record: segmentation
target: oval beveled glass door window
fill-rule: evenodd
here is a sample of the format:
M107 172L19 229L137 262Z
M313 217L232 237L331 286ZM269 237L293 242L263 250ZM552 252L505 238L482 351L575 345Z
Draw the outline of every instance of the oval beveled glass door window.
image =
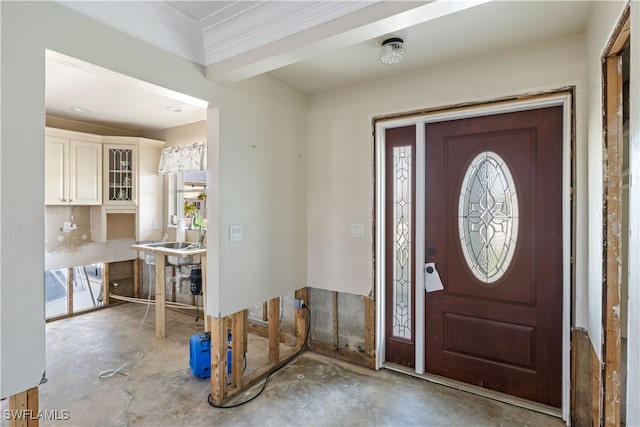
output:
M466 172L462 183L459 200L458 223L461 246L467 265L477 279L485 286L490 286L502 277L510 264L516 246L518 231L518 202L516 188L509 168L498 154L487 150L475 157Z

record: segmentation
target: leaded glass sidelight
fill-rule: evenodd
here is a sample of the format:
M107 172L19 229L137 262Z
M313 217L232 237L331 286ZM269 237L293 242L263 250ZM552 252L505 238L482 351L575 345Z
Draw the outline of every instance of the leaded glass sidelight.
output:
M393 336L411 340L411 298L412 276L411 272L412 264L411 259L413 255L411 243L412 225L412 190L411 186L412 180L412 146L407 146L393 147L393 180L391 184L392 191L393 215L392 221L394 233L393 252L394 257L393 268Z
M468 266L477 279L485 285L491 285L503 276L513 258L518 232L518 204L517 193L510 170L501 157L494 152L486 151L475 157L467 170L462 183L459 200L458 225L462 251Z

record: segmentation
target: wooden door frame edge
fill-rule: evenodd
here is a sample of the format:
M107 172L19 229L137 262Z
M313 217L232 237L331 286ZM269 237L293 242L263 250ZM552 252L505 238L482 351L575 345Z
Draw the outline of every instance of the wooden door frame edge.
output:
M591 388L599 393L598 399L593 399L594 404L599 404L600 408L594 408L594 425L615 426L620 425L621 395L621 330L620 315L622 220L622 199L623 195L622 184L623 177L622 164L624 156L623 148L622 87L621 54L630 44L630 6L627 5L604 52L602 59L603 133L603 190L604 194L603 217L605 226L603 232L603 278L602 315L603 337L601 351L601 378L592 378L599 383Z

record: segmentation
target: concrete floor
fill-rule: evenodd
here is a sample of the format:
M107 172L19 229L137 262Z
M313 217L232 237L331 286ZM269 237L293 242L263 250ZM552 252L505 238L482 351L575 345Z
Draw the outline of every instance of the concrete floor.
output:
M40 421L41 426L120 426L125 424L124 410L128 397L124 389L124 376L117 375L107 379L98 379L99 371L116 368L144 352L145 356L125 369L130 375L126 388L133 394L129 409L129 425L144 426L439 426L564 426L559 419L386 370L372 371L307 352L273 376L261 396L246 405L233 409L215 409L206 404L210 386L209 380L194 378L188 366L190 335L201 331L202 320L194 321L194 317L171 311L167 311L167 338L161 340L154 338L154 311L150 311L138 337L138 328L146 307L138 304L125 304L47 324L47 383L40 387L40 410L68 410L69 421ZM250 335L247 362L247 373L266 362L268 346L266 339ZM7 409L7 401L2 401L2 410ZM248 392L241 398L251 396L254 392Z

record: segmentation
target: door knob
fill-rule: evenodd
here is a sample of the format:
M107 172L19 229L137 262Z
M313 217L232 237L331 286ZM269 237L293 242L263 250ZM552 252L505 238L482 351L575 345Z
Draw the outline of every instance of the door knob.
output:
M427 253L427 255L432 256L436 255L437 252L435 248L433 247L428 247L426 251Z

